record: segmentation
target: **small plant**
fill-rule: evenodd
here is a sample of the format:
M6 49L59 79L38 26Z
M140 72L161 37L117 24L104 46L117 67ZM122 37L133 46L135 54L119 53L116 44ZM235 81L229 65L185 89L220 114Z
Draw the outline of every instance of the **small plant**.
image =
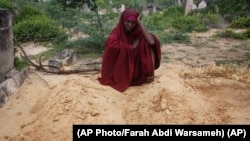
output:
M14 66L17 70L21 70L29 65L25 62L25 60L24 59L17 57L15 57L14 60Z
M184 11L183 7L178 5L179 6L172 6L168 8L166 8L168 9L164 11L163 14L165 17L173 19L173 18L180 17L184 16Z
M166 21L167 20L166 16L165 18L163 14L156 13L158 14L151 14L150 16L146 16L142 18L143 22L148 29L153 32L154 31L161 30L159 31L163 31L172 25L169 24L171 23Z
M17 22L21 22L22 21L33 17L34 16L38 16L43 15L43 13L37 10L33 7L29 6L25 6L21 8L19 13L17 17L15 19L16 24Z
M250 17L242 17L234 19L230 26L232 28L246 28L250 27Z
M195 17L189 16L184 16L186 17L181 17L177 18L172 22L172 26L176 29L177 29L182 32L185 33L187 32L190 33L193 31L200 32L204 32L208 30L202 22L200 21Z
M247 38L243 35L245 34L239 33L237 33L229 29L227 29L217 34L216 36L223 38L228 38L241 39L245 39Z
M0 8L2 8L7 9L13 13L15 13L13 4L9 1L5 0L0 0Z
M250 38L250 28L248 28L247 31L246 30L243 34L244 37L249 38Z
M21 21L14 25L13 31L16 39L19 41L23 42L30 41L47 41L51 40L51 38L62 34L64 32L58 28L52 19L51 19L45 15L40 15L38 16L34 16L27 19Z

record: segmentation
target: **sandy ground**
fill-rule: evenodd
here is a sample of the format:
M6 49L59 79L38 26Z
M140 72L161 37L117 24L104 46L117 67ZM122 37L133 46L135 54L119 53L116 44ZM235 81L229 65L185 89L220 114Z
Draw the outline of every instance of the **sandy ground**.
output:
M154 82L145 84L141 86L131 87L127 89L123 94L107 86L101 86L97 80L101 73L59 75L44 73L31 68L31 73L19 89L17 93L11 96L6 104L0 110L0 141L44 141L46 140L51 141L55 140L59 141L72 140L72 125L75 124L250 124L250 84L220 77L210 78L203 78L195 77L191 79L181 77L180 73L191 71L193 68L186 64L200 65L208 63L224 56L231 58L236 58L243 57L242 50L232 53L229 49L225 49L228 45L237 46L238 42L232 42L229 40L220 40L220 47L212 48L203 48L197 49L196 47L179 44L164 45L162 48L163 54L163 59L160 68L155 72L156 77ZM208 50L212 51L214 48L214 53L209 53Z

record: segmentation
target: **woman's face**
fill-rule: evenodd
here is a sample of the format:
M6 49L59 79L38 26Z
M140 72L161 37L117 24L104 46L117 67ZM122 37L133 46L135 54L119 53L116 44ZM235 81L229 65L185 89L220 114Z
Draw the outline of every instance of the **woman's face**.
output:
M125 32L130 33L128 32L132 32L135 28L136 26L136 21L126 20L124 22L124 26Z

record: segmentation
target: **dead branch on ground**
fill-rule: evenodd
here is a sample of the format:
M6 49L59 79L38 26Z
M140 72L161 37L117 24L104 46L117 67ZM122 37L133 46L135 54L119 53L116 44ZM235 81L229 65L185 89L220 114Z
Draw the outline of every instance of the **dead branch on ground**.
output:
M29 65L34 67L35 69L46 72L46 73L61 74L66 74L83 73L96 72L101 71L97 68L90 69L74 70L62 70L58 67L51 65L43 65L41 60L43 56L42 54L39 58L39 64L37 64L30 60L27 54L21 45L17 42L17 46L21 49L21 53L22 52L24 56L22 57L24 58L26 63ZM47 69L47 67L50 67L55 69L53 70Z

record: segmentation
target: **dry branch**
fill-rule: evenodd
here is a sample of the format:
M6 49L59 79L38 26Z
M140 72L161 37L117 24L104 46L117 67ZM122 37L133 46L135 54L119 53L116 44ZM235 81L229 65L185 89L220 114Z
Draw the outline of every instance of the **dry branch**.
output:
M74 70L62 70L58 67L51 65L43 65L41 61L41 59L43 56L42 54L39 58L39 64L37 64L30 60L27 54L21 45L17 42L17 46L21 49L21 53L22 52L24 56L23 56L27 64L34 67L38 70L43 71L48 73L59 74L68 74L81 73L85 73L94 72L101 71L97 68L88 69ZM46 68L49 67L56 69L55 70L51 70Z

